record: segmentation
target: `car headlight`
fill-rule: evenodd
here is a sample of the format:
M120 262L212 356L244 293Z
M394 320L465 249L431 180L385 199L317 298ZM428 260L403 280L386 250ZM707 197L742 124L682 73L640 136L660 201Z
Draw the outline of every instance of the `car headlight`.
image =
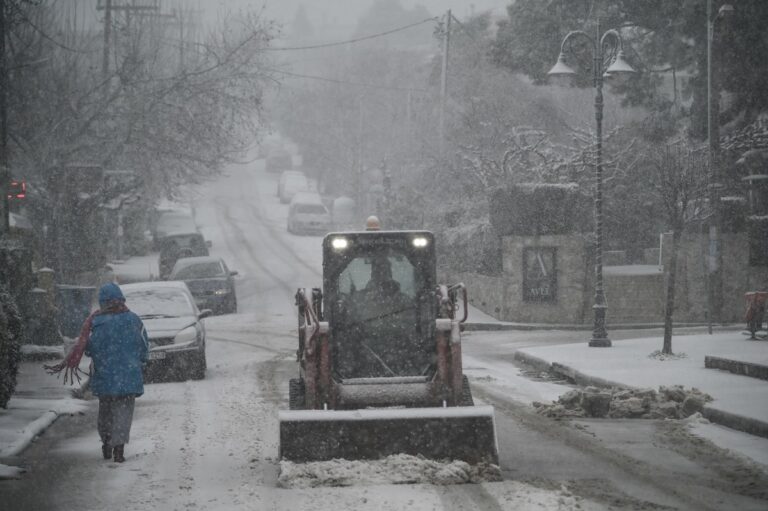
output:
M427 246L428 242L427 238L423 237L417 237L412 240L412 242L414 247L418 248L422 248Z
M189 326L180 331L174 338L174 343L179 343L177 344L192 342L196 340L198 335L197 330L195 326Z
M219 289L214 292L215 295L219 296L224 295L229 293L229 289L225 289L227 288L223 289Z

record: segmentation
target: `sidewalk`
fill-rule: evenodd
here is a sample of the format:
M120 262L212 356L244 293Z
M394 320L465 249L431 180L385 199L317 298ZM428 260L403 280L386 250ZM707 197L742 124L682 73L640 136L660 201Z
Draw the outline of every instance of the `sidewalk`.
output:
M525 348L515 352L515 358L535 366L566 376L580 384L604 387L657 388L661 386L680 385L697 388L715 398L704 408L703 415L714 423L763 437L768 437L768 381L705 367L705 357L716 357L733 361L768 366L768 341L753 341L740 332L674 336L672 342L673 352L680 357L649 356L663 347L661 336L614 341L611 348L592 348L586 343Z
M76 398L75 395L87 381L87 377L73 386L63 384L62 379L47 374L42 366L46 362L38 361L23 361L20 366L16 390L8 404L8 409L0 409L0 479L17 476L23 471L16 467L4 465L18 455L61 415L77 413L86 409L86 402ZM91 360L84 356L81 368L86 372Z

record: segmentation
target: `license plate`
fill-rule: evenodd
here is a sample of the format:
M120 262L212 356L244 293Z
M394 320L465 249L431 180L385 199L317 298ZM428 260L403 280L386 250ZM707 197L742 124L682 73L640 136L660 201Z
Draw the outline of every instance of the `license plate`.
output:
M167 354L163 351L151 351L149 354L149 359L152 360L160 360L165 358Z

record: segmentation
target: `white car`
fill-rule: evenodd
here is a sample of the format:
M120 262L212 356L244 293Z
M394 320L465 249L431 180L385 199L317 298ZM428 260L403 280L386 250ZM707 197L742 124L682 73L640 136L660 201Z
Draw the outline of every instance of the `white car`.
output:
M127 307L141 318L147 331L150 347L147 371L147 376L173 376L183 379L204 379L207 365L205 349L206 333L203 319L213 314L209 309L199 310L186 284L181 281L166 281L129 284L121 286L126 302Z
M330 213L321 200L319 194L315 193L297 193L293 198L290 203L287 221L287 230L292 233L304 233L325 234L331 230L332 220Z

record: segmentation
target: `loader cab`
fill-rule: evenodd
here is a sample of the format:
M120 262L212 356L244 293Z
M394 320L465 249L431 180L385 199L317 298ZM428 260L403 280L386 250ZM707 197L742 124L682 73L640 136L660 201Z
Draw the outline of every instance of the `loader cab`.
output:
M436 302L435 297L436 279L434 239L432 233L424 231L367 231L347 233L332 233L326 236L323 243L324 319L329 322L334 377L341 380L356 378L424 376L434 373L436 356L435 351L434 319L436 315Z

